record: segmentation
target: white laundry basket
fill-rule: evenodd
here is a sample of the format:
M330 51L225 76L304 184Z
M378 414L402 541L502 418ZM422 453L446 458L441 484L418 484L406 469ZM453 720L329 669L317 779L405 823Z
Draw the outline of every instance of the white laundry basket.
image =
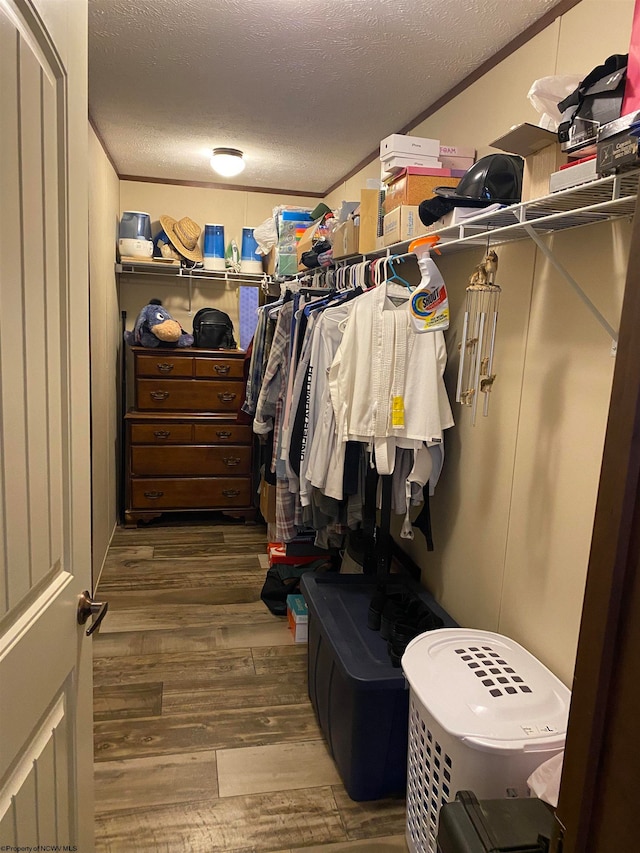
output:
M410 689L406 839L411 853L435 853L439 811L442 804L454 799L458 790L472 790L479 799L528 795L526 780L533 770L564 747L571 692L538 660L518 644L506 637L487 631L454 628L436 630L420 635L410 642L402 658L402 667Z

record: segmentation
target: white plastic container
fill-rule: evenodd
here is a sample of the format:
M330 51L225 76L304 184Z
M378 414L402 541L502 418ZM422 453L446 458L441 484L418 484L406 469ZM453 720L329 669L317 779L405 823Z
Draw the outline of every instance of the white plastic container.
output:
M471 790L480 800L528 795L526 779L542 762L564 748L571 692L538 660L513 640L495 633L471 629L453 628L433 631L419 636L410 642L402 658L402 667L410 689L406 840L411 853L435 853L439 811L442 804L454 799L458 790Z

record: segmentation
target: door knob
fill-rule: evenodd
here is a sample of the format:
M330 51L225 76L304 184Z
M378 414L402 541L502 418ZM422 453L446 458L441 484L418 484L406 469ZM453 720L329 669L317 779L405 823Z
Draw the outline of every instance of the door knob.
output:
M97 631L108 610L109 605L107 601L103 602L99 602L93 601L89 591L85 590L78 598L77 620L79 625L84 625L91 615L95 616L95 619L86 631L86 635L89 636Z

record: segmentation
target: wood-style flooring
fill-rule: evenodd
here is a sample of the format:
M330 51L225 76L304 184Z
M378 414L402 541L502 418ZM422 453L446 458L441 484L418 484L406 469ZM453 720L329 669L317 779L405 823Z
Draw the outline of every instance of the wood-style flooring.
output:
M286 620L272 615L258 598L267 569L265 528L231 523L165 524L116 531L96 593L109 601L109 613L94 640L95 770L96 792L96 851L114 853L246 853L250 851L360 853L404 853L405 802L397 799L358 803L349 799L326 747L307 694L306 644L295 644Z

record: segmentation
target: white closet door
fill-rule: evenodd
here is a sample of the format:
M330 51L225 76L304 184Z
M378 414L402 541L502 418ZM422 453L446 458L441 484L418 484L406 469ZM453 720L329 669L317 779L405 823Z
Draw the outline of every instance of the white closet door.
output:
M80 850L93 850L91 702L91 640L77 621L78 594L90 588L90 527L86 158L87 154L86 38L87 0L45 1L0 0L0 439L0 844L24 849L73 844Z

